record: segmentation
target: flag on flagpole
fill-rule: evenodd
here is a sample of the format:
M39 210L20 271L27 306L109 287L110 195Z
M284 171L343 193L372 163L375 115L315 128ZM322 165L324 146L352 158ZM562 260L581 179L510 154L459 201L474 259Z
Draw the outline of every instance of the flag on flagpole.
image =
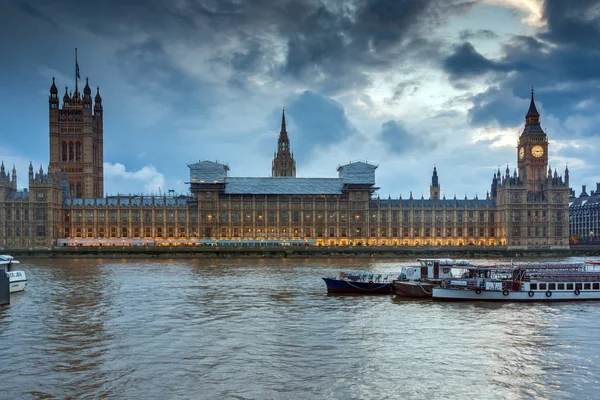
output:
M76 60L76 78L81 79L80 75L78 62L77 55L77 48L75 48Z

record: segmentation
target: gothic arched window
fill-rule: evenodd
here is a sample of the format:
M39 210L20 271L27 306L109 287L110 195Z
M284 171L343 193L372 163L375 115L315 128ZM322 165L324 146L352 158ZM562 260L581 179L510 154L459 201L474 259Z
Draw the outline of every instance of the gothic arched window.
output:
M66 141L63 141L62 144L62 161L67 161L68 151L68 147Z
M73 142L69 142L69 161L73 161L74 159L74 146Z
M82 159L82 146L80 141L76 142L76 161L81 161Z

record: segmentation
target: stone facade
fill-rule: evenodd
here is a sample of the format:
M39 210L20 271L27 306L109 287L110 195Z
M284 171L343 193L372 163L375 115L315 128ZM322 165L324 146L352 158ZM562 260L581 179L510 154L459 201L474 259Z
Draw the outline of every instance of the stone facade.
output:
M596 190L591 190L589 194L586 189L586 185L582 185L582 189L580 195L576 198L573 190L570 194L569 205L569 232L576 244L597 244L600 240L600 183L596 183Z
M277 152L274 157L271 177L259 178L230 177L228 165L205 161L190 165L190 194L180 196L102 196L102 104L98 93L92 114L90 91L87 83L82 100L77 93L64 96L63 109L59 108L56 88L53 82L50 99L50 165L46 174L41 168L34 176L32 165L29 171L29 189L17 190L15 169L11 177L0 167L0 246L37 248L55 245L189 245L209 243L235 244L246 243L301 243L323 245L428 246L504 246L508 248L568 248L568 170L563 178L548 169L548 139L541 129L533 98L517 149L518 171L493 174L491 190L484 199L447 199L439 196L441 189L436 167L433 172L429 198L381 199L375 195L375 165L357 162L339 166L337 178L297 178L283 114Z
M103 187L103 112L101 96L98 87L92 108L91 90L87 78L82 97L76 84L74 93L69 94L66 87L61 110L57 90L53 77L53 82L50 92L49 102L50 158L49 173L58 172L65 172L69 186L69 196L79 198L95 198L104 196Z

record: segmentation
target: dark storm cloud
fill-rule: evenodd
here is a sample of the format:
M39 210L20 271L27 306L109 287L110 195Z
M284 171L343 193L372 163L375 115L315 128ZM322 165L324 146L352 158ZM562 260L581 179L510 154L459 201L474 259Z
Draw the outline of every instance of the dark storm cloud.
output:
M472 39L496 39L500 36L488 29L479 29L474 31L472 30L464 30L459 33L460 40L465 41Z
M320 94L310 91L306 91L290 101L289 106L286 107L286 117L291 123L288 129L292 141L291 146L296 159L300 162L310 158L312 149L318 145L330 145L342 142L357 132L355 128L347 118L343 106L335 101ZM280 119L280 110L278 114Z
M516 118L508 110L516 111L507 99L509 94L526 100L533 85L536 89L536 99L543 104L545 110L561 119L575 113L591 115L596 113L595 105L585 108L585 104L598 104L600 100L600 52L597 47L600 40L600 10L597 1L588 1L566 2L559 0L549 0L544 3L544 17L547 23L547 27L536 36L515 36L503 45L501 58L489 59L482 55L468 42L457 47L443 62L443 67L453 83L463 84L475 77L484 77L495 87L473 97L473 106L469 113L472 123L479 125L484 125L495 120L502 126L514 125ZM506 95L504 100L498 97L498 90ZM587 134L599 134L590 130ZM521 116L526 109L516 115Z
M501 91L496 88L491 88L486 91L472 97L473 106L468 112L469 119L471 123L478 126L487 125L495 121L501 127L515 126L524 121L524 117L527 110L527 104L525 101L521 102L515 102L511 94L506 91Z
M333 93L364 88L370 85L369 72L393 68L409 59L416 61L438 56L441 43L425 39L431 30L442 24L451 16L472 6L473 2L461 0L356 0L349 2L306 0L284 0L275 2L264 0L189 0L185 2L172 2L165 0L135 0L110 3L110 7L99 7L94 3L71 0L59 0L49 3L38 0L21 3L25 14L39 18L56 9L61 9L59 24L76 25L99 36L118 39L125 48L142 36L148 41L159 42L163 48L175 43L192 45L201 43L219 51L225 48L231 50L209 61L221 66L224 61L239 74L264 73L274 79L289 78L300 81L321 92ZM161 52L159 47L145 49L149 52Z
M383 123L381 127L381 138L384 143L386 148L396 154L409 154L416 150L427 148L432 149L436 147L436 143L430 140L427 134L423 133L416 134L414 133L410 133L400 121L390 120Z
M41 21L46 23L56 30L60 30L54 20L44 13L39 10L39 9L24 1L20 1L18 4L19 8L28 15Z
M469 41L456 46L453 53L444 60L443 65L444 69L454 78L458 79L471 78L490 72L499 72L509 70L509 67L500 63L488 59L475 50L474 46Z

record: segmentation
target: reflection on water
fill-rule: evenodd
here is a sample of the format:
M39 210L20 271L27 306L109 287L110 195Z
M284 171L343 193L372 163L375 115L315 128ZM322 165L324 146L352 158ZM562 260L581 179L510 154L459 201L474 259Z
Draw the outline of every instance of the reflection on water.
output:
M25 293L13 295L11 305L0 309L0 372L2 381L0 398L138 398L151 399L226 398L279 399L300 398L357 399L410 398L595 398L600 388L600 346L595 336L600 303L532 304L438 303L428 300L409 301L391 297L327 296L322 278L348 269L394 272L411 261L319 260L21 260L30 282Z

